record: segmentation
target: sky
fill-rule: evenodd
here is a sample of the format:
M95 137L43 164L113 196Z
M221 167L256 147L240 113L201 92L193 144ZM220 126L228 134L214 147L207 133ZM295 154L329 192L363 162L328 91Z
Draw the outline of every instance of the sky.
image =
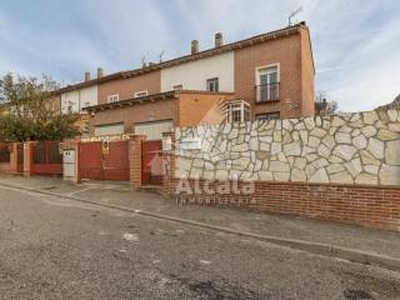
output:
M197 39L200 43L200 50L212 48L214 34L221 31L224 35L224 42L228 43L287 26L289 13L302 6L302 10L293 21L306 21L310 28L316 67L316 91L327 91L330 99L337 100L340 111L355 111L368 110L390 102L400 93L400 1L395 0L199 0L42 0L0 0L0 76L10 71L24 76L40 76L44 72L64 85L81 81L85 70L91 71L94 77L97 67L102 67L106 74L140 67L143 56L149 61L158 62L160 53L164 50L163 61L190 53L190 40Z

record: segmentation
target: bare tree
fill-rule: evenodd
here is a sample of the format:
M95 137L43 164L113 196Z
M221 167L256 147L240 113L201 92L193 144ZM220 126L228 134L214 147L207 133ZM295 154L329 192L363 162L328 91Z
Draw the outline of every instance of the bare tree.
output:
M315 105L315 111L316 115L330 115L335 113L338 109L338 104L335 100L329 99L329 94L325 91L321 91L321 90L317 92L317 95Z

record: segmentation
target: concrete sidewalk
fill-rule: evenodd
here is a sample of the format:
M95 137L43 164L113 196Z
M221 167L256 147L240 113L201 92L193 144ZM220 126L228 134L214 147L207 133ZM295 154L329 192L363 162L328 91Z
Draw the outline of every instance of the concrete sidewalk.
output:
M78 185L64 181L60 178L44 177L33 177L27 178L16 176L0 175L0 184L28 189L95 202L100 204L113 205L189 220L227 228L243 232L247 232L257 235L271 236L288 239L301 240L308 242L328 244L339 247L356 249L362 252L373 253L400 259L400 233L340 224L331 222L314 220L288 216L269 214L261 214L232 208L189 205L177 206L173 200L164 198L156 193L135 190L126 183L104 182L89 182Z

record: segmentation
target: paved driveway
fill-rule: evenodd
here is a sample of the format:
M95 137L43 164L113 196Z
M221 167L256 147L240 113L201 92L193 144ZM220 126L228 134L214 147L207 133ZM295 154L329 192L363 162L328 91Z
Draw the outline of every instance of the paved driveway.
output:
M400 299L400 275L397 273L317 256L234 236L109 209L104 209L52 196L45 196L0 186L0 299L301 299Z

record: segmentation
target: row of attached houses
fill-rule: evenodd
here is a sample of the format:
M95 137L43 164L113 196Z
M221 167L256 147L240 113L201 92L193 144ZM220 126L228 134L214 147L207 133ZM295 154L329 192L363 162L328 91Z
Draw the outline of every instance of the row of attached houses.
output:
M104 75L102 69L98 69L96 79L90 79L90 74L86 72L84 82L62 88L58 92L62 113L77 112L82 114L81 126L86 135L93 136L115 135L126 133L144 134L149 139L160 139L163 132L168 131L174 126L189 126L201 123L239 122L258 119L262 120L308 116L314 115L314 64L309 29L304 22L296 25L255 36L229 44L224 44L221 32L215 35L215 46L211 49L199 51L199 41L192 41L190 54L185 56L155 64L145 64L139 69Z

